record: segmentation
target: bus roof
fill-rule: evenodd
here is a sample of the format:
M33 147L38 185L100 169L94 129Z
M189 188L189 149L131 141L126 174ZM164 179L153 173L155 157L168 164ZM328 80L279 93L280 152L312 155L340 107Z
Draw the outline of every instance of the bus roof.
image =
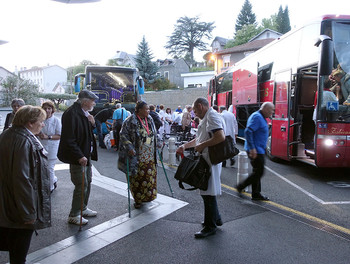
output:
M107 66L91 65L87 65L85 69L86 72L90 71L99 72L136 72L139 70L136 68L125 67L117 66Z

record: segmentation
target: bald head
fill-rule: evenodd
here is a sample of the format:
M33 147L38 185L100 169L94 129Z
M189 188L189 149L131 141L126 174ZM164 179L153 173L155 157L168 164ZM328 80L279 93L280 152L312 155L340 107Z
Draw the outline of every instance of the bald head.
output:
M270 102L266 102L261 105L260 110L264 116L266 118L271 117L274 112L275 107L273 103Z

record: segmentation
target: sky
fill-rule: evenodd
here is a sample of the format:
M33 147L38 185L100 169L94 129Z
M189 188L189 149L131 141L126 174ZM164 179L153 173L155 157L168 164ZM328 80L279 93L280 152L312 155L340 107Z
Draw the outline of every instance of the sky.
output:
M231 39L234 35L234 28L237 17L245 0L225 0L219 1L197 0L179 0L175 1L153 0L133 0L129 1L117 0L102 0L98 2L86 4L66 4L48 0L0 0L0 39L9 42L0 46L0 65L10 71L24 67L30 68L34 66L58 65L65 68L79 64L83 60L88 60L103 65L119 51L124 51L131 54L136 54L138 46L144 36L155 59L171 58L164 47L169 37L173 32L177 19L184 16L192 17L199 16L201 21L208 22L214 22L216 27L212 33L213 38L219 36ZM259 23L264 18L268 18L273 14L277 13L280 5L284 8L288 5L290 20L292 28L300 26L311 19L326 14L350 14L350 7L349 0L337 0L335 5L331 1L319 0L250 0ZM195 57L198 61L202 61L203 53L196 52ZM210 47L212 38L208 43L208 50Z

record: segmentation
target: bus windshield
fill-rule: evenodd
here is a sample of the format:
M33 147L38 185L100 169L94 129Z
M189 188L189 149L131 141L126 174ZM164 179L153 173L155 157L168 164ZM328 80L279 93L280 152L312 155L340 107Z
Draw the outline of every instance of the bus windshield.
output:
M135 79L134 73L132 71L128 72L97 71L91 71L87 72L86 79L87 85L90 85L92 91L93 91L98 95L101 102L106 101L106 102L111 101L111 99L126 103L127 102L136 102L134 79Z
M333 21L331 34L334 44L334 64L332 73L328 76L320 76L320 96L318 96L319 103L318 106L318 120L332 122L346 122L350 123L350 22L337 22Z

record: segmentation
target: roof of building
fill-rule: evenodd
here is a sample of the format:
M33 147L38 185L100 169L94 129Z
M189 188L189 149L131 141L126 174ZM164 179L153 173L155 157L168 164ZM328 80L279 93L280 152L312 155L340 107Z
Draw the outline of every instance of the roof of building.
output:
M10 74L15 75L13 74L15 73L11 72L5 68L1 66L0 67L0 68Z
M250 51L255 51L263 47L276 39L272 38L270 38L268 39L254 40L250 42L230 48L219 51L214 54L221 54L238 53Z
M52 67L58 67L66 71L67 71L66 69L58 65L47 65L49 66L45 66L41 67L35 66L29 69L21 70L17 71L20 73L34 71L38 70L42 70Z
M266 29L261 32L257 35L253 37L253 38L248 41L249 42L250 42L256 39L262 35L267 32L271 32L280 36L284 35L276 31L266 28Z
M229 40L229 39L224 38L222 37L216 36L213 41L211 45L212 46L215 41L218 41L219 42L221 46L225 46Z

